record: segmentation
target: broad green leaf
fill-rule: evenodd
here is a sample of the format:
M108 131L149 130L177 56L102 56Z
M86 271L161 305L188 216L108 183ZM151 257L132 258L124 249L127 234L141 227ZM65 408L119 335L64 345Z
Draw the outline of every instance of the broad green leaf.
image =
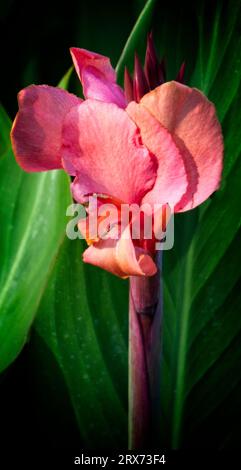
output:
M197 24L199 28L197 38L193 30L193 41L196 46L196 62L193 66L193 73L189 72L189 83L204 91L216 105L223 129L225 145L225 163L221 188L212 198L199 208L186 214L181 214L176 217L175 236L175 245L173 250L164 254L164 309L162 403L163 417L162 428L165 445L173 447L186 446L203 447L208 446L211 438L217 447L228 438L230 431L225 424L234 413L237 403L227 399L240 390L241 377L240 364L241 348L240 344L241 324L238 307L240 295L237 287L241 272L241 259L238 247L238 235L240 224L241 165L240 160L241 148L239 134L241 114L239 105L241 72L240 51L240 24L241 14L236 2L219 2L208 10L209 20L207 24L207 12L203 2L198 2L195 11ZM185 36L181 29L185 30L184 23L176 32L179 39L179 48L175 59L176 63L181 62L189 48ZM220 427L216 411L225 406L225 416ZM168 16L170 31L174 27ZM167 36L163 48L171 38ZM175 39L171 44L175 51ZM236 411L240 413L240 404ZM215 426L214 417L217 421Z
M105 272L83 264L81 257L84 242L79 240L73 241L66 239L46 292L40 307L35 326L39 334L53 353L61 368L67 384L82 437L88 446L95 447L105 447L126 446L127 438L127 328L128 310L127 301L128 297L127 282L116 278Z
M125 66L128 66L129 70L133 70L134 56L135 52L142 47L142 52L146 45L147 34L151 27L151 21L156 0L147 0L147 1L140 15L137 20L124 48L116 67L117 76L119 81L122 82L123 78L124 70Z
M61 171L48 172L37 174L28 174L21 170L14 158L13 154L10 149L0 160L0 183L1 191L0 224L1 228L0 237L0 254L1 258L0 279L0 371L7 367L16 357L25 342L40 300L46 284L49 273L53 265L65 233L65 227L66 219L65 215L66 207L70 201L69 182L67 176ZM9 137L10 122L7 118L4 122ZM2 131L5 127L1 127L0 135L4 135ZM11 144L8 140L8 149ZM7 142L7 132L5 136Z

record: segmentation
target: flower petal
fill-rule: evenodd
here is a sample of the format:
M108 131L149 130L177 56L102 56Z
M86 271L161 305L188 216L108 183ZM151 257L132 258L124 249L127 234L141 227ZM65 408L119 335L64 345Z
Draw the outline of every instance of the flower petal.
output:
M106 240L101 240L91 246L83 253L83 261L102 268L116 275L124 278L130 276L152 276L157 272L157 268L151 256L146 252L140 248L134 247L130 234L130 229L128 225L118 240L110 238Z
M160 123L170 131L175 141L183 155L185 162L188 179L195 179L193 162L195 163L196 171L196 188L193 187L194 181L188 186L187 193L183 199L182 204L178 204L178 211L182 211L190 209L200 204L205 200L218 188L220 181L222 168L223 150L223 144L221 128L216 115L214 106L199 90L190 88L182 84L172 81L164 84L147 94L142 98L141 102L153 115Z
M156 156L158 163L157 178L154 186L144 197L143 202L153 204L168 204L172 207L181 199L187 188L187 178L184 164L182 156L171 135L144 106L133 101L127 106L126 111L140 129L141 137L145 146Z
M31 85L20 92L18 96L19 110L12 127L11 136L14 153L19 164L24 170L31 172L62 168L60 152L61 144L63 119L69 110L81 102L77 97L61 89L44 85L40 86Z
M137 127L124 110L113 104L100 102L96 100L87 100L79 106L72 109L66 117L63 129L63 146L62 150L64 167L68 170L68 167L75 168L76 178L72 186L74 197L79 202L85 202L85 195L96 193L109 195L117 200L128 203L135 202L139 203L146 192L152 188L156 177L156 163L149 151L142 144Z
M127 103L122 89L116 84L116 74L111 65L109 58L99 54L84 49L72 48L70 50L75 68L82 83L84 96L87 98L91 98L106 102L111 102L116 104L120 107L125 108Z

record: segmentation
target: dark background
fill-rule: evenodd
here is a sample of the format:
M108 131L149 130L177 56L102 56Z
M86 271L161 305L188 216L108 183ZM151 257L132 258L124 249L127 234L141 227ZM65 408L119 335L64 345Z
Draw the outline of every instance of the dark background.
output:
M118 3L118 21L113 21L116 6L115 2L103 1L68 0L68 2L62 2L55 0L42 0L38 3L25 0L0 0L0 34L1 56L1 101L4 106L13 117L16 112L16 92L31 83L45 83L55 86L71 65L71 59L68 49L72 46L81 47L100 52L111 57L115 65L136 18L145 1L139 0L129 1L125 0ZM111 41L111 37L117 39Z

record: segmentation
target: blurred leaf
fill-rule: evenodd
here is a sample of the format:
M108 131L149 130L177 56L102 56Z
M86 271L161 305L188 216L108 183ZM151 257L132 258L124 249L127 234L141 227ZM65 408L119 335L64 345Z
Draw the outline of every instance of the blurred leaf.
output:
M80 431L86 445L93 448L100 447L111 448L127 446L127 339L128 299L127 282L110 275L89 265L84 265L81 258L84 242L79 240L73 241L66 239L61 254L42 302L39 311L35 324L37 331L54 354L63 372L69 391L79 425Z
M207 11L205 2L197 2L196 16L199 33L197 38L193 30L193 42L197 41L196 63L190 76L189 84L203 90L216 105L218 114L221 119L225 143L225 165L221 190L216 193L213 198L194 211L176 216L175 223L175 245L173 250L164 254L164 318L163 351L164 359L162 381L163 439L167 446L178 447L182 445L198 447L219 447L219 442L227 440L230 433L230 416L241 411L241 404L227 399L231 394L240 390L241 372L240 366L241 348L241 324L239 308L240 294L237 285L241 272L241 258L238 246L238 232L240 225L241 172L240 157L241 152L240 133L241 112L239 103L241 90L240 31L241 14L236 2L218 2ZM176 32L179 44L176 63L183 59L183 54L189 49L185 42L185 24L184 18ZM225 414L220 425L215 410L225 406ZM167 35L165 46L172 40L172 48L176 51L175 40ZM170 31L174 29L169 18L169 21ZM186 21L190 20L185 9L182 14L187 14ZM164 15L163 22L168 22Z
M0 371L7 367L15 358L24 344L44 289L50 270L53 265L65 232L65 210L70 201L69 183L68 178L62 171L47 172L39 174L28 174L22 171L15 160L10 149L5 156L0 159L0 184L1 190L0 223L1 227L0 240L1 265L0 274ZM10 148L10 142L6 140L9 135L11 124L9 119L3 119L3 125L0 130L0 135L4 136L6 144Z
M151 23L154 7L157 0L148 0L145 5L140 15L137 20L124 48L116 67L117 77L120 84L123 80L124 69L126 65L132 72L134 60L134 55L137 50L141 50L140 49L141 44L143 51L146 45L147 34L151 28Z
M11 126L11 121L4 109L2 105L0 103L0 158L2 158L7 152L10 148L10 143L9 134Z

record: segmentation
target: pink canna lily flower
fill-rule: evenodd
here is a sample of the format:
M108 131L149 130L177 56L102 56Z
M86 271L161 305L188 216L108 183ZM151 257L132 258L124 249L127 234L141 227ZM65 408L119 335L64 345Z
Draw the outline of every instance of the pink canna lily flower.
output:
M130 204L168 204L177 212L189 210L204 202L219 186L222 171L223 143L220 125L216 116L214 105L198 90L182 84L184 69L183 64L176 81L164 82L165 76L164 64L158 62L150 34L148 41L144 72L136 55L133 80L126 69L125 74L125 92L116 82L116 74L107 57L82 49L72 48L71 53L75 68L82 84L85 101L61 89L44 85L40 86L32 85L19 92L19 111L14 122L11 135L16 160L23 169L29 172L63 169L74 178L71 188L74 199L80 203L85 203L88 195L97 195L99 204L105 203L107 197L118 209L121 203ZM110 238L89 240L90 244L83 256L84 261L101 267L119 276L153 276L157 270L154 260L155 249L153 243L147 243L124 236L132 228L129 224L116 239Z

